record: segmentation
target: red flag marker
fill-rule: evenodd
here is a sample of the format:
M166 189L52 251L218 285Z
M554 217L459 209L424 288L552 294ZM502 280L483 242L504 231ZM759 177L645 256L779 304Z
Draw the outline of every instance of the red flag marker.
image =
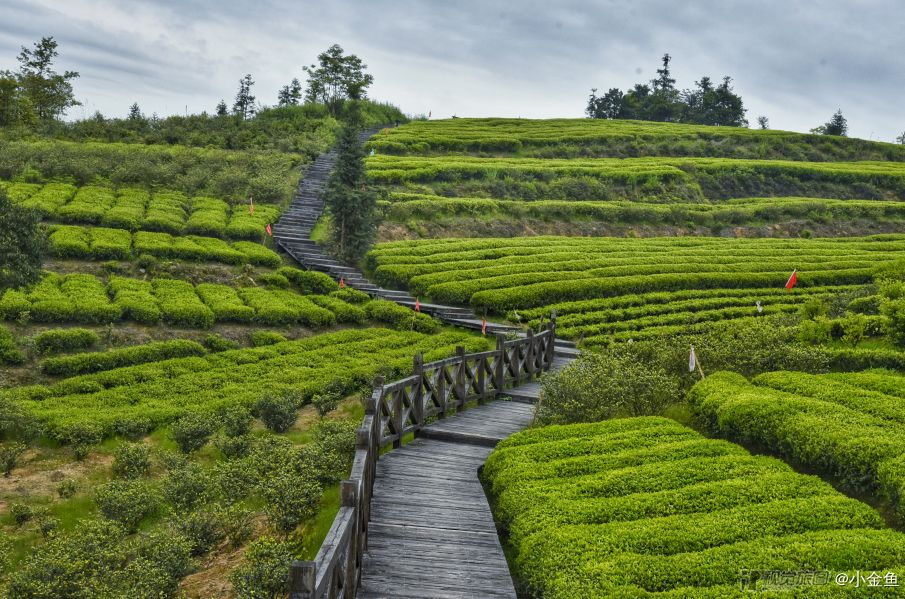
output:
M420 301L417 297L416 299L415 306L415 311L420 313L421 309L420 308Z
M254 197L250 196L249 201L250 199L249 210L250 215L254 215L254 209L253 198Z
M272 224L268 223L265 228L266 231L268 235L272 237L273 235L271 225Z
M482 319L482 325L481 329L482 335L486 335L487 323L486 319Z
M339 283L339 285L340 289L344 289L345 287L344 277L341 277Z
M791 290L795 286L797 282L797 270L793 270L793 272L785 285L786 290Z

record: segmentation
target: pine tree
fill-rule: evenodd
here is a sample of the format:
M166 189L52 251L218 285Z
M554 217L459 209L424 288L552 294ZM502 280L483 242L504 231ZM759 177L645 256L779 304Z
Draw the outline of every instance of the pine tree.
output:
M239 87L233 107L233 112L243 120L247 120L253 116L255 112L255 96L251 94L251 89L254 84L251 74L246 74L243 78L239 80Z
M278 94L278 105L283 106L298 105L302 96L302 88L300 83L297 78L294 78L290 84L281 88Z
M364 256L376 236L377 216L376 204L377 194L368 184L364 164L365 150L358 138L361 125L358 102L352 101L347 112L346 120L339 134L337 145L338 156L336 166L328 182L325 198L325 202L332 219L332 240L336 256L349 263L357 262Z
M832 117L824 126L822 133L828 135L846 136L847 132L847 121L842 114L841 109L837 109L836 113Z
M129 111L128 119L131 121L135 121L143 119L143 115L142 114L139 106L136 102L131 105Z
M215 114L220 117L227 116L228 114L228 109L227 105L222 98L215 108Z
M47 247L46 237L39 224L39 215L33 211L24 209L11 203L2 189L0 189L0 292L7 288L16 288L36 283L40 278L42 260Z

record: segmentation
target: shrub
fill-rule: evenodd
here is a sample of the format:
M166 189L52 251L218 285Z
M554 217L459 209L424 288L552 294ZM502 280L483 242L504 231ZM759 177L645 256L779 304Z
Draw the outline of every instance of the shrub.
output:
M19 457L25 452L26 447L23 443L17 442L0 444L0 467L2 467L4 477L10 477L12 471L17 466Z
M223 425L225 434L230 437L237 437L247 434L251 429L252 422L253 418L249 410L244 405L232 405L223 409L220 414L220 419Z
M265 273L257 277L257 282L262 285L267 286L284 289L290 288L290 281L284 275L277 273Z
M226 537L225 522L226 515L219 508L203 507L188 514L180 516L176 522L176 526L189 542L191 555L198 556L206 554Z
M372 300L363 306L369 319L388 324L393 328L399 330L413 330L424 333L435 333L439 328L439 323L428 315L416 312L390 301L382 300Z
M74 496L78 489L77 485L74 480L70 479L65 479L58 484L57 489L58 496L62 499L68 499Z
M220 435L216 437L214 442L216 446L226 457L231 459L245 457L250 451L252 443L249 435L232 436L224 435Z
M280 470L264 479L259 487L259 491L265 502L264 510L274 527L285 535L292 532L302 523L313 517L317 512L322 490L321 483L308 471L301 473L289 468Z
M157 510L157 499L148 484L142 481L126 480L116 480L100 486L95 493L95 501L101 514L108 519L118 522L129 532L135 532L142 520L148 517Z
M289 566L294 556L290 544L284 541L279 541L268 537L264 537L253 542L245 552L245 564L234 570L229 577L233 587L233 591L237 599L274 599L281 596L285 591L289 574Z
M361 304L369 301L371 298L367 293L348 287L330 293L329 295L336 298L351 304Z
M225 510L223 521L223 526L225 535L231 546L235 548L240 546L250 538L254 531L254 514L251 510L235 506L231 506Z
M72 328L70 329L54 329L45 331L39 334L34 337L35 348L39 353L46 354L63 352L89 348L97 344L100 340L97 334L92 330L81 328Z
M283 433L293 426L296 420L299 407L294 397L288 393L277 394L267 393L257 402L255 409L259 418L263 421L267 428L277 433Z
M614 353L598 354L585 353L563 370L543 379L541 397L536 413L539 421L546 424L559 424L577 422L592 422L619 416L656 415L681 398L679 382L664 370L638 361L633 356Z
M19 350L11 333L0 325L0 364L4 364L15 365L24 363L26 359L24 353Z
M196 464L190 464L169 471L163 482L162 489L164 499L178 512L185 512L190 511L212 500L216 494L213 480L210 474L203 468Z
M251 336L251 344L255 347L259 347L281 343L287 341L286 337L279 333L272 331L255 331Z
M341 398L338 395L329 393L321 393L313 396L311 402L314 406L319 416L322 418L327 414L336 408Z
M215 430L213 419L209 414L201 413L189 413L178 420L171 426L171 431L173 438L183 453L190 453L202 448L206 443Z
M237 349L241 346L238 342L228 339L218 334L207 334L202 342L205 348L212 352L219 352Z
M11 503L9 507L9 512L14 522L18 527L33 519L34 514L32 507L26 504L20 503Z
M289 267L284 267L277 270L277 273L285 277L292 282L301 293L306 294L326 294L338 290L340 285L328 275L314 271L307 271Z
M173 358L192 356L201 356L207 353L204 347L196 342L184 338L170 341L157 342L100 352L93 352L48 358L41 363L41 370L46 374L57 376L70 376L107 370L138 364L160 361Z
M118 446L114 452L114 461L112 467L114 475L121 478L135 479L144 476L150 468L150 450L147 445L140 443L133 444L123 444Z

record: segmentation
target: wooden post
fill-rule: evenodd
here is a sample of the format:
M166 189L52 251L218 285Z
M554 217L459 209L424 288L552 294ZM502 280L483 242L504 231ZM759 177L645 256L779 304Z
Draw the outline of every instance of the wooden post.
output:
M477 384L479 391L478 403L483 404L487 395L487 383L486 379L487 361L487 357L481 357L476 360L477 376Z
M497 354L494 377L495 377L494 383L496 388L496 395L502 392L505 386L505 364L506 360L505 337L502 333L496 333L497 349L496 347Z
M344 594L354 597L358 586L360 571L360 547L363 551L364 533L368 523L360 520L358 485L357 481L351 480L345 480L340 482L340 492L341 506L355 509L352 520L355 524L352 531L346 551L345 578L343 585Z
M374 380L372 394L365 407L365 414L368 415L377 413L377 407L382 398L385 380L383 376L377 376Z
M527 378L532 378L535 373L535 365L536 355L535 340L533 330L529 327L527 331L526 342L527 342L525 364Z
M466 366L465 349L463 346L456 346L456 355L458 360L455 377L455 393L457 397L457 409L463 408L466 402L467 393L466 390L466 375L465 370Z
M402 444L404 422L403 419L403 397L404 389L399 386L393 393L390 405L391 409L391 417L393 421L395 430L397 437L393 442L393 448L399 448Z
M312 561L305 561L293 560L290 566L289 577L289 595L290 599L313 599L316 585L316 564Z
M448 404L446 394L446 380L445 367L442 366L437 368L435 372L436 378L434 390L439 406L438 419L445 419Z
M419 353L414 356L413 363L413 372L415 377L417 377L417 383L412 393L413 413L416 424L415 436L418 436L420 429L424 426L423 373L423 355Z
M549 369L552 365L555 355L555 349L556 333L555 329L556 325L556 311L554 308L551 313L551 318L547 326L549 333L546 358L546 369Z

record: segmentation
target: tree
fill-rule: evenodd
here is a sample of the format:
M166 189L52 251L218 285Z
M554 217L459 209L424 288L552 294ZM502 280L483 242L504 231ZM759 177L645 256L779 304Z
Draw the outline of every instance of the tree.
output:
M757 117L757 121L758 125L761 130L765 130L769 129L769 121L767 117L763 115Z
M138 121L144 118L139 106L136 102L131 105L129 111L128 120L133 121Z
M278 105L281 106L298 105L302 97L302 90L301 85L297 78L293 78L290 84L281 88L278 94Z
M597 90L593 88L586 107L586 113L590 118L625 119L636 119L666 122L679 122L731 126L747 126L742 98L733 92L730 76L725 77L717 87L707 75L697 81L695 89L680 91L675 87L676 80L672 77L670 68L672 57L667 53L662 56L662 67L657 70L657 76L647 84L637 84L624 93L617 88L612 88L602 96L597 96Z
M599 98L596 94L597 90L595 87L591 92L586 110L586 114L591 118L615 119L620 118L625 118L623 114L624 106L624 94L617 88L612 88Z
M336 167L330 177L325 196L325 203L332 217L332 239L336 254L339 258L348 262L355 262L363 256L375 237L377 224L376 193L368 184L364 164L365 150L358 137L360 125L360 117L357 103L353 102L339 136L337 144L338 156Z
M239 80L239 87L233 107L233 112L243 120L247 120L255 114L255 96L251 94L251 89L254 84L251 74L246 74L243 78Z
M58 55L57 42L51 37L44 37L30 49L23 46L19 55L20 70L17 77L20 89L31 105L38 119L42 121L49 121L63 115L68 108L80 105L75 99L70 81L78 77L78 72L66 71L61 75L52 69L53 61Z
M40 278L42 261L47 248L46 234L39 224L39 216L36 212L12 205L5 192L0 188L0 291L6 288L18 288L36 283Z
M228 116L228 109L227 105L222 98L215 108L215 114L220 117Z
M901 135L896 138L896 141L897 143L905 145L905 133L904 131Z
M838 109L831 118L823 127L822 133L826 135L846 136L847 132L847 121L842 114L841 109Z
M355 54L344 55L342 47L336 43L318 56L319 64L302 67L308 75L306 101L325 103L334 116L338 115L341 107L346 99L362 99L366 97L366 90L373 82L373 76L364 72L367 67Z

